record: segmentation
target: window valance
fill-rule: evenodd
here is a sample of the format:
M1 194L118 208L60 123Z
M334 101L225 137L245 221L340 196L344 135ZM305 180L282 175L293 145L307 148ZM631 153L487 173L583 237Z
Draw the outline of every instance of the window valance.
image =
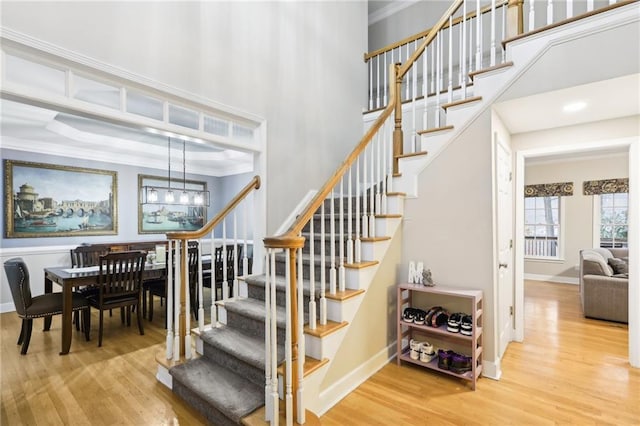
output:
M527 197L535 197L558 196L573 196L573 182L563 182L561 183L553 183L530 185L525 185L524 196Z
M616 179L596 180L583 182L583 189L584 195L592 195L616 193L628 193L629 189L629 178L620 178Z

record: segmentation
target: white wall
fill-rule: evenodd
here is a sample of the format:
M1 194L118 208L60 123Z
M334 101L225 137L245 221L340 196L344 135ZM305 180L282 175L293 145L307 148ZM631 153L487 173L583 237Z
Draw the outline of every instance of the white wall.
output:
M596 158L592 156L568 160L552 160L540 163L529 164L525 162L525 185L561 182L574 182L574 192L573 196L564 197L564 221L561 229L563 245L560 261L554 261L525 259L524 268L524 273L536 276L540 279L566 281L577 283L578 277L579 249L593 247L593 210L594 196L583 195L583 182L590 180L621 178L628 178L628 154L603 154Z
M233 2L175 2L151 1L147 2L3 2L1 21L3 26L125 70L265 118L267 122L267 175L264 181L268 202L267 232L273 232L307 191L321 185L333 172L362 135L361 114L366 92L366 69L361 54L366 50L367 2Z

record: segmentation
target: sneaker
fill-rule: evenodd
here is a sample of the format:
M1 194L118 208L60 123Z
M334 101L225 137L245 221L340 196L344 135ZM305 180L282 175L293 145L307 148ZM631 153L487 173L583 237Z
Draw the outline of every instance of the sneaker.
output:
M445 370L449 370L453 354L455 354L456 353L451 350L447 350L439 349L438 352L438 367L441 369Z
M431 325L433 316L439 312L443 310L443 308L439 306L435 306L435 307L430 308L427 313L425 319L425 324L427 325Z
M420 357L420 355L422 347L422 342L416 341L415 339L411 339L409 343L409 348L410 348L409 352L410 358L414 360L418 360Z
M410 323L413 323L415 318L416 310L413 308L408 307L404 309L403 314L403 321Z
M463 374L467 372L472 370L471 357L466 356L461 354L454 353L451 357L449 368L449 370L457 374Z
M461 320L460 327L460 333L467 336L472 336L473 332L473 320L471 316L472 315L464 315Z
M464 315L463 313L453 313L449 318L447 324L447 331L454 333L456 333L460 332L460 328L462 320L462 319Z
M426 316L427 313L424 310L420 309L415 309L415 313L414 322L416 324L424 324Z
M432 345L428 342L423 342L421 346L420 355L420 361L423 362L427 363L432 361L437 355L437 354Z
M447 324L449 318L449 314L445 309L441 308L431 317L430 325L433 327L439 327L444 325Z

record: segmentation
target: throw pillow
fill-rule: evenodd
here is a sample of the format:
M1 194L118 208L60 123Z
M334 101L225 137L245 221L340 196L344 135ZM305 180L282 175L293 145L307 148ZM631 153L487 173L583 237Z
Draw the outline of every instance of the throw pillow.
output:
M617 258L609 258L608 261L609 265L613 268L615 274L623 274L628 273L628 264L624 260Z

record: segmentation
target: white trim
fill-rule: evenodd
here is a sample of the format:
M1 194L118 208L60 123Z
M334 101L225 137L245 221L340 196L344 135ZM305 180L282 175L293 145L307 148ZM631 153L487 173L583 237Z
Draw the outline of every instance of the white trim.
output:
M324 414L341 400L363 383L392 360L396 355L397 343L394 341L369 359L347 374L328 388L324 389L319 396L319 410L315 413L321 416Z
M541 281L557 283L568 284L579 285L579 278L575 277L560 276L554 275L534 274L528 273L524 273L524 279L526 280Z
M640 137L637 137L635 143L630 144L629 155L629 214L628 218L629 228L628 236L629 258L629 317L628 321L629 357L629 361L632 367L640 368L640 207L640 190L638 189L640 186Z
M370 26L391 16L398 12L407 8L420 1L421 0L405 0L401 1L394 1L387 5L369 14L368 15L368 25Z
M0 313L13 312L15 311L15 306L13 302L6 302L8 303L4 303L0 304Z
M493 362L484 360L483 359L482 366L482 371L481 376L489 379L496 380L500 380L502 373L501 366L501 362L499 358Z

